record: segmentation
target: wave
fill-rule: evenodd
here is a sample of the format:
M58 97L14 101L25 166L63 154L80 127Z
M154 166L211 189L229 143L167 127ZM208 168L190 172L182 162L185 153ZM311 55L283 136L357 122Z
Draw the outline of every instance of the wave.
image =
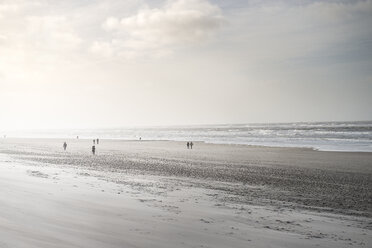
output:
M133 140L141 138L145 140L203 141L208 143L231 144L238 144L268 146L295 147L309 147L320 150L343 151L355 151L372 152L372 121L364 122L312 122L290 123L269 123L214 125L171 127L124 128L96 129L43 130L24 131L12 132L8 133L8 137L49 138L74 138L78 136L82 138L91 138Z

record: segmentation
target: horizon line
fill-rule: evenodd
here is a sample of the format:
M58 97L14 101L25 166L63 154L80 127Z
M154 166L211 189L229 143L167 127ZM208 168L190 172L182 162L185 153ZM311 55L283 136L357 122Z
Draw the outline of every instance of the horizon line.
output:
M189 124L183 125L179 124L161 125L132 125L114 126L108 127L110 126L102 127L67 127L45 128L25 128L7 129L3 129L5 130L0 129L0 132L13 131L40 131L45 130L43 131L50 130L78 130L85 129L89 130L102 129L130 129L153 128L163 128L176 127L180 128L185 127L195 127L218 126L241 125L252 125L283 124L316 123L355 123L372 122L372 120L357 120L353 121L305 121L283 122L256 122L234 123L225 123L203 124Z

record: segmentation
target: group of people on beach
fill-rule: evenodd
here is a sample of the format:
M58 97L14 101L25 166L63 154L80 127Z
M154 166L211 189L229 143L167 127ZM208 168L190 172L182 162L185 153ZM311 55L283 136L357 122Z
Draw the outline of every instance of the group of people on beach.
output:
M192 149L193 145L194 145L193 142L187 142L187 149Z
M99 139L97 138L98 139L93 139L92 154L95 155L96 149L95 145L97 144L98 146L99 142ZM64 151L66 151L67 147L67 142L65 142L64 141L63 146ZM78 135L77 138L78 140Z
M95 155L96 148L95 145L96 143L98 146L99 142L99 139L97 138L98 139L93 139L92 154Z
M95 155L96 151L96 143L98 146L99 142L99 139L97 138L98 139L93 139L93 143L92 150L91 150L93 155ZM186 147L187 145L187 149L193 149L193 144L194 146L193 142L187 142ZM64 141L63 146L64 151L66 151L67 147L67 142L65 142ZM78 140L78 135L77 138ZM141 141L141 138L140 139Z

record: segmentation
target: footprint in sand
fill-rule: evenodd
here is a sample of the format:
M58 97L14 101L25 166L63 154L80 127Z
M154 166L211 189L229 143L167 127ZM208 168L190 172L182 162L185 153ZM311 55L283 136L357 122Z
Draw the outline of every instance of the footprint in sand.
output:
M208 224L210 223L214 223L212 221L206 220L202 218L201 220L200 218L200 221Z
M43 173L39 171L35 171L29 170L27 172L28 175L36 177L44 178L48 178L50 176L47 174Z

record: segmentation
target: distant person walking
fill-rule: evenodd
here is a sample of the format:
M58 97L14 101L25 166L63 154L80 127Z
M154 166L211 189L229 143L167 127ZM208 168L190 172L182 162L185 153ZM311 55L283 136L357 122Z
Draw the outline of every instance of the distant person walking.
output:
M192 150L193 144L193 142L190 142L190 147Z
M95 144L96 140L94 138L93 140L93 144Z
M67 147L67 143L65 142L64 141L63 147L66 152Z
M99 139L97 137L96 142L98 146L99 143Z
M187 142L187 149L189 149L190 144L191 143Z
M96 149L94 145L92 147L92 154L95 155L95 153Z

